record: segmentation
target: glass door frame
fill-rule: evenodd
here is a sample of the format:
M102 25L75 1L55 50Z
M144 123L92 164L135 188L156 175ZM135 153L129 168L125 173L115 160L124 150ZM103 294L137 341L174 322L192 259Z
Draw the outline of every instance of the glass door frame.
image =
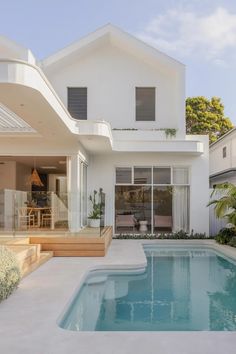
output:
M190 192L191 188L190 181L190 166L186 165L161 165L159 166L155 164L150 166L146 165L127 165L122 164L115 166L114 181L114 228L115 234L119 234L116 231L116 207L115 203L116 197L116 186L131 186L150 187L151 189L151 234L154 234L154 217L153 213L154 209L153 200L153 192L155 187L171 187L173 192L175 186L185 186L189 188L189 206L190 204ZM151 170L151 184L135 184L134 181L134 168L150 168ZM153 181L153 172L154 168L170 168L170 183L166 184L154 184ZM130 167L132 170L132 179L131 183L116 183L116 168L123 168L125 167ZM173 183L174 168L178 169L179 168L187 169L188 171L188 183L181 184ZM173 216L173 199L172 201L172 218ZM189 226L190 224L190 212L189 214ZM172 227L172 231L170 232L173 232L173 224Z

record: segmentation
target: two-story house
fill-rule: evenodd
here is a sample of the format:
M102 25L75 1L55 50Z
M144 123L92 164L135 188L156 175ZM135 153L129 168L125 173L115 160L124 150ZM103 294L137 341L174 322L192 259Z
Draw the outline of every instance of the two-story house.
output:
M90 207L88 197L93 191L102 188L106 195L105 225L113 225L115 233L127 232L132 233L153 233L182 230L209 233L209 218L207 204L209 199L208 136L187 136L185 129L185 66L181 63L134 37L111 25L106 25L78 41L42 61L36 61L31 52L6 39L1 38L0 55L0 101L2 105L0 116L0 173L7 175L10 164L14 164L14 182L10 187L8 178L3 182L0 174L0 189L16 189L22 191L29 191L29 187L23 182L22 173L28 174L34 166L45 181L43 189L57 192L61 187L61 177L66 178L66 191L68 195L69 230L76 231L87 224L87 214ZM21 169L21 173L17 173L17 167Z

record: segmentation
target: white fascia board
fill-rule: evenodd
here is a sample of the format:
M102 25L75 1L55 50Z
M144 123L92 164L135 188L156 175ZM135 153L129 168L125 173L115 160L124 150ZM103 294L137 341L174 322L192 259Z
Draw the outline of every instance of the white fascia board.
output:
M192 155L200 155L204 153L204 144L199 141L193 141L191 142L185 141L131 141L133 142L128 141L113 141L113 151L134 152L152 152L175 153L184 153Z
M184 139L180 139L177 137L167 138L164 131L154 131L142 130L134 131L113 131L113 150L116 151L145 152L153 152L184 153L193 154L199 155L204 153L204 144L208 137L202 136L188 136Z
M36 62L36 60L34 56L30 50L10 39L2 35L0 35L0 58L4 58L15 59L23 60L29 63L34 65ZM11 57L9 57L9 53L11 53Z
M141 54L149 58L152 62L156 62L162 65L179 71L184 71L185 65L164 53L146 43L134 36L111 24L107 24L77 41L41 61L40 65L43 69L47 69L54 65L58 64L66 59L68 59L76 53L78 54L86 49L91 46L95 44L96 41L100 41L102 38L110 39L111 42L118 43L119 47L123 48L127 50L132 50L134 54L140 55Z

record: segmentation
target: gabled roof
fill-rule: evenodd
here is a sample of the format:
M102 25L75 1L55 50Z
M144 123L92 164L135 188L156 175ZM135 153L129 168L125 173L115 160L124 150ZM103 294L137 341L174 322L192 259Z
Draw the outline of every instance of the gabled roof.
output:
M165 67L171 68L174 70L181 70L184 68L184 64L183 64L137 38L111 24L107 24L79 40L41 61L41 64L44 69L49 69L55 66L63 65L64 62L79 56L81 54L85 53L90 50L98 47L103 43L109 42L131 53L155 64L156 63Z
M18 59L29 62L29 63L34 64L35 64L35 59L31 51L28 49L20 45L14 41L4 36L0 35L0 58L9 59Z

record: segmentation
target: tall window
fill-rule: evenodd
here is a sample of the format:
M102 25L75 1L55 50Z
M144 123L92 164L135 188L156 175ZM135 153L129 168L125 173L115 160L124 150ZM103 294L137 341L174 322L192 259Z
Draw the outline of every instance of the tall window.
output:
M153 233L177 231L183 230L189 232L189 171L188 167L174 167L150 166L151 167L138 166L134 167L120 167L116 168L115 203L115 232L118 233L148 233L153 232Z
M73 118L81 120L86 120L87 118L87 88L85 87L68 87L68 110Z
M136 87L136 121L155 121L155 88L151 87Z

